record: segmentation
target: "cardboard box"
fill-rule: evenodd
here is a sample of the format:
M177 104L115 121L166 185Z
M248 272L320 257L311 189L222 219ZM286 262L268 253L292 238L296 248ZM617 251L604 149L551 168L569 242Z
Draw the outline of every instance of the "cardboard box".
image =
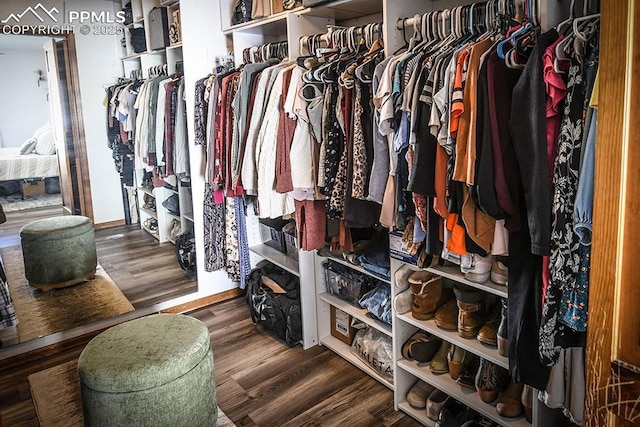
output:
M340 340L348 345L351 345L355 336L357 329L351 326L352 317L345 312L331 305L330 310L330 316L331 326L330 330L332 336Z
M419 252L414 255L410 254L405 243L402 239L402 233L396 231L389 233L389 245L390 257L396 259L400 260L408 264L417 265L418 256Z
M27 181L22 181L22 194L23 198L44 195L45 193L45 184L44 180L31 180Z

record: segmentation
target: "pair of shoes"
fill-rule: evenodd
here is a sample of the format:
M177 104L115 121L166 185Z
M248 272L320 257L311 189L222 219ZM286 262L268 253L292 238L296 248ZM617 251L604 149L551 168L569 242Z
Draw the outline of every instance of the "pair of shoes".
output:
M407 402L410 406L416 409L425 409L427 404L427 400L430 395L436 388L422 380L418 380L410 389L406 396Z
M522 401L524 386L523 384L511 381L506 389L496 404L496 409L499 415L508 418L515 418L524 414L524 408Z
M480 357L470 352L466 352L462 365L462 368L460 373L456 379L457 383L462 386L469 389L476 390L475 383L475 378L477 373L480 366Z
M430 371L434 374L443 374L449 372L447 357L451 347L451 344L448 342L443 340L440 347L432 359L430 365Z
M397 294L396 294L393 300L393 308L397 314L404 314L412 310L412 308L414 297L410 290L405 290Z
M450 396L438 389L435 389L429 396L427 400L426 407L426 414L429 419L433 421L438 421L441 412L442 412L444 405L450 400Z
M499 300L498 302L493 305L490 310L488 319L479 331L476 338L484 344L492 346L497 346L497 335L499 327L502 321L501 314L501 304Z
M475 377L475 386L482 401L486 403L492 403L497 399L500 391L505 387L509 380L509 375L508 371L489 361L481 358L480 365Z
M490 273L492 268L492 256L490 255L483 257L479 255L475 254L471 254L472 260L471 262L472 264L470 268L461 268L461 271L465 274L465 279L475 283L484 283L488 281L490 277Z
M491 268L490 277L491 281L497 284L507 286L508 284L508 257L500 256L496 256L493 260Z
M442 339L434 335L428 334L423 331L418 331L409 338L402 346L402 354L405 359L410 360L415 360L420 363L425 363L431 361L436 353L442 345Z
M481 291L470 286L460 284L454 285L454 293L457 301L457 305L459 310L457 324L458 335L463 338L472 339L476 338L480 329L485 324L485 315L484 304L485 294Z
M459 346L452 345L447 355L447 360L449 373L452 380L456 381L462 372L463 367L465 361L467 357L467 352Z
M471 423L479 419L479 415L474 411L454 399L450 398L443 406L438 416L437 423L436 425L440 427L459 427L471 425Z
M436 312L445 302L451 298L451 294L443 287L443 277L422 270L414 272L409 276L408 281L412 292L414 296L411 313L414 318L418 320L429 320L433 318Z

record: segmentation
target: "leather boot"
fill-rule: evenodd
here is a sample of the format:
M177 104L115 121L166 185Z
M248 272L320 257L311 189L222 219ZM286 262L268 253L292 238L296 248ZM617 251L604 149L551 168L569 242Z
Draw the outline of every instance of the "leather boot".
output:
M497 330L499 326L501 319L501 308L499 304L494 304L490 312L489 317L487 321L482 327L478 333L477 339L484 344L492 346L497 346Z
M446 302L450 297L450 293L443 289L443 281L442 277L421 270L413 273L408 279L414 298L411 312L413 317L418 320L429 320L433 318L438 308Z
M484 303L484 293L472 287L464 285L455 285L454 290L459 310L458 317L458 332L459 336L469 339L475 339L485 320Z
M485 359L481 359L479 368L475 378L475 386L482 401L486 403L493 403L498 397L499 393L508 381L509 377L507 372L495 364Z
M466 355L466 351L460 347L452 345L447 356L448 367L450 376L452 380L456 381L460 375L462 371L463 366Z
M436 311L434 322L437 326L442 329L454 331L458 330L457 329L458 313L458 307L455 299L451 299Z
M443 340L440 348L431 361L430 365L430 369L433 374L443 374L448 372L448 368L447 355L451 346L450 342Z
M461 386L475 390L475 377L477 372L479 368L480 358L476 355L467 351L465 358L462 371L456 381Z
M507 299L501 299L501 318L499 326L497 332L497 341L498 351L501 356L508 357L509 350L508 335L508 304Z
M524 385L520 383L516 383L512 381L498 401L496 408L499 415L508 418L515 418L520 416L523 414L524 410L521 400Z

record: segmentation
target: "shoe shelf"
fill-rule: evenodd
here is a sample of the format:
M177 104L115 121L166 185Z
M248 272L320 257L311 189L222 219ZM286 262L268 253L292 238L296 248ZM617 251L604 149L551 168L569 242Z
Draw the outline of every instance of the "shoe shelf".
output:
M250 251L291 273L297 276L300 276L298 260L297 261L281 252L264 244L259 244L249 247Z
M482 401L476 391L461 386L452 380L448 374L436 375L430 372L428 368L419 366L418 362L400 359L397 365L399 368L423 380L476 411L481 414L505 427L531 427L523 415L517 418L509 418L501 417L497 412L495 408L495 404L488 404ZM428 420L425 413L420 421L426 424Z
M143 212L149 216L155 218L156 220L158 219L158 215L157 212L145 207L141 206L140 209L141 212Z
M171 218L175 219L179 221L180 220L180 216L172 213L168 211L165 213Z
M392 336L392 329L390 325L373 318L368 315L368 311L365 309L361 309L354 306L345 301L326 292L318 294L318 298L335 307L345 312L355 318L383 333L390 337Z
M426 268L426 271L436 274L438 274L443 277L478 289L498 296L501 298L507 298L507 286L499 285L489 280L484 283L478 283L467 280L462 272L460 271L458 266L439 266L433 267Z
M419 422L429 427L436 427L437 423L426 416L426 409L418 409L411 407L407 401L401 401L398 406L401 410L409 415Z
M138 191L139 191L148 195L155 198L155 195L152 189L150 189L143 187L138 187Z
M328 257L325 259L334 261L351 269L386 283L391 284L390 279L385 278L375 274L375 273L369 271L362 267L362 266L351 263L343 259L339 258L332 257Z
M410 313L396 315L397 319L403 321L439 337L453 344L479 356L506 369L509 369L509 363L508 358L501 356L498 352L497 347L488 346L475 339L467 339L460 337L456 331L451 331L440 328L436 325L434 320L423 321L415 319Z
M393 391L394 388L393 383L389 381L350 351L351 347L338 339L330 335L321 338L321 344L325 346L349 362L363 371L368 375L372 377Z

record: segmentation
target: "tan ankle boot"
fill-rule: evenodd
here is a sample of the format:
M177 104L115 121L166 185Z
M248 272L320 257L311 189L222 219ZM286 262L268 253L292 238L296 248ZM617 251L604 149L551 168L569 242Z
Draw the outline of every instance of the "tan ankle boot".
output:
M459 310L458 317L458 332L459 336L469 339L475 339L479 331L484 324L485 320L484 299L484 293L474 288L463 285L456 285L454 292L456 297Z
M413 317L418 320L429 320L433 318L437 309L450 298L450 293L443 289L443 281L442 277L423 271L418 271L409 276L409 282L411 290L414 295L414 299L411 312Z
M499 415L508 418L515 418L520 416L523 414L524 410L521 400L524 385L520 383L511 382L496 404L496 409Z

